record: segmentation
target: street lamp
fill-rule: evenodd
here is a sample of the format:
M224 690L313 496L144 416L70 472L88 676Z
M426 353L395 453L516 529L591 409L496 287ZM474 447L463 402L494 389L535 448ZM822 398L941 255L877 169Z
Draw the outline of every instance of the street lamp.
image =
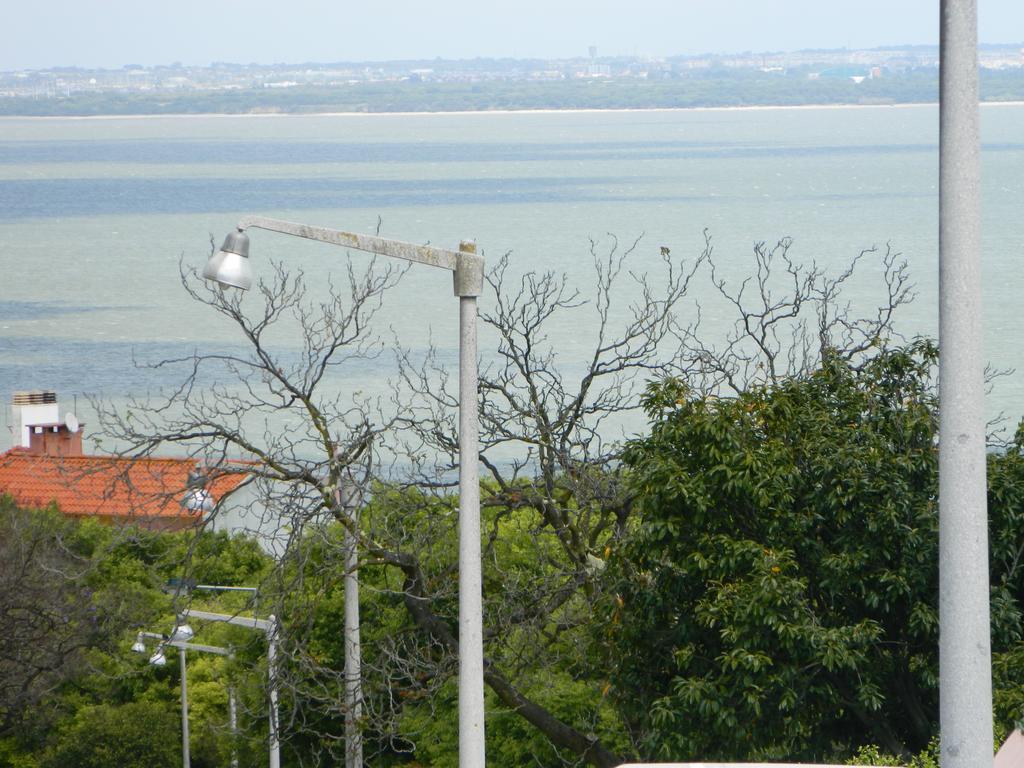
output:
M269 720L269 768L280 768L280 749L276 663L279 628L276 618L272 615L267 619L261 619L216 613L194 609L185 609L182 613L186 617L204 620L222 622L237 626L263 631L266 635L268 643L268 658Z
M215 507L216 503L211 493L207 490L203 488L194 488L186 493L181 502L181 507L190 512L199 512L206 513L212 511Z
M465 242L455 251L262 217L244 217L227 237L220 251L212 256L203 271L203 276L226 286L248 289L252 283L247 229L256 228L445 269L453 273L455 294L460 298L459 472L459 768L483 768L485 763L482 619L482 585L480 553L477 396L478 384L477 359L477 299L483 288L483 258L477 254L474 242Z
M162 667L166 665L167 661L164 650L167 645L177 648L179 652L182 731L182 760L183 768L190 768L190 745L186 661L186 650L192 650L224 656L233 656L232 652L225 648L187 642L183 637L182 629L188 630L187 635L190 640L194 634L187 625L179 625L171 636L149 632L138 632L135 641L131 647L132 652L146 653L146 639L157 640L158 644L148 663L153 666ZM236 728L234 690L229 686L229 712L233 737ZM237 757L232 757L232 765L237 767Z
M205 486L206 478L199 465L189 472L186 487L186 493L180 503L182 508L190 512L199 512L204 515L215 508L216 502L212 494Z

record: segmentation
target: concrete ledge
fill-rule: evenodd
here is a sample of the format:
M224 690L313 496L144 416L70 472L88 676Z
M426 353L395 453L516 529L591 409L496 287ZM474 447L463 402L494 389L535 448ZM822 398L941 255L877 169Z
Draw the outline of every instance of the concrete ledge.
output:
M815 764L803 763L705 763L697 762L683 763L634 763L622 764L618 768L852 768L848 765ZM861 768L884 768L879 766L865 766Z

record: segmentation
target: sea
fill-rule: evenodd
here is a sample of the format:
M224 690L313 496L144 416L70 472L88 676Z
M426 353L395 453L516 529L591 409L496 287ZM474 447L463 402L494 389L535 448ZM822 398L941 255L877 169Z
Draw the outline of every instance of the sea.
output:
M917 298L897 314L895 326L906 339L937 334L938 204L938 111L935 105L862 107L428 114L204 116L0 119L0 400L19 390L50 389L85 425L87 438L102 437L94 398L115 405L175 386L182 371L148 365L160 360L242 346L237 330L182 289L181 272L201 265L242 215L256 214L455 249L461 240L474 240L490 265L507 256L507 283L551 270L577 292L579 307L559 314L546 335L555 362L571 372L586 361L597 330L594 259L629 250L621 281L647 273L657 286L663 250L686 263L700 255L710 237L718 278L735 291L755 270L754 247L787 239L792 260L839 275L858 254L871 249L843 294L853 314L871 315L883 297L878 254L890 249L906 261ZM1001 371L988 396L988 413L1012 427L1024 413L1024 335L1019 317L1024 275L1024 104L982 107L984 314L984 356ZM394 349L421 356L431 346L448 365L457 361L458 306L448 273L416 265L407 271L373 319L382 354L332 370L335 386L386 400L395 383ZM350 267L358 272L371 262L364 255L266 232L252 233L252 266L266 276L275 263L304 273L314 299L331 283L345 289ZM721 344L735 320L705 270L694 281L680 311L701 314L701 338ZM612 305L608 327L622 326L630 318L628 296ZM481 333L481 363L494 363L498 340ZM285 355L298 344L285 334L275 341ZM0 449L10 446L10 433L0 429ZM481 298L481 312L494 310L490 295ZM643 431L642 418L623 430Z

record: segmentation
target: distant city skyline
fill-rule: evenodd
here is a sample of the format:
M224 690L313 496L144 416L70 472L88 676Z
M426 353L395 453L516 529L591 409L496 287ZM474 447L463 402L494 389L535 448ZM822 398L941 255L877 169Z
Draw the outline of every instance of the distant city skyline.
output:
M46 3L12 3L4 9L4 23L0 29L0 71L54 67L118 68L131 64L150 66L180 62L187 65L205 65L217 61L260 64L447 58L561 58L586 55L592 45L599 55L664 56L753 51L791 51L812 48L871 48L880 46L938 44L939 0L776 0L635 0L631 2L527 0L492 6L461 0L437 0L433 3L392 0L365 3L294 0L285 3L262 0L177 0L172 4L140 3L136 0L52 0ZM1024 3L1019 0L979 0L979 40L984 43L1024 42Z

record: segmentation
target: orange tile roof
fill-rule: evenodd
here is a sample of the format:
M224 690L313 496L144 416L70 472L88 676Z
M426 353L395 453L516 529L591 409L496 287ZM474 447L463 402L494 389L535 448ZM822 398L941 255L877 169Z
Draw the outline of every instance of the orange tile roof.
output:
M181 502L188 489L189 473L196 468L196 460L167 458L128 459L105 456L52 456L33 454L16 447L0 455L0 493L6 493L22 506L45 506L54 501L64 514L122 519L127 518L170 520L183 523L201 519L201 512L182 509ZM245 478L244 474L230 474L211 479L206 487L216 501L239 486Z

